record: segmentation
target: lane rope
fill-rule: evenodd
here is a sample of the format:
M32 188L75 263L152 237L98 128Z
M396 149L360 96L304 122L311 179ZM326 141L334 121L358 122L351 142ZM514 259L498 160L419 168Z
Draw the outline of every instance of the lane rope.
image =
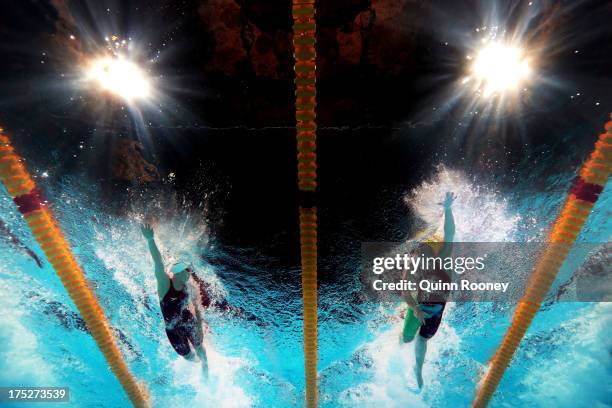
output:
M82 270L78 264L67 241L54 217L42 198L39 190L24 165L23 160L15 151L8 138L0 127L0 179L24 218L34 236L80 313L88 329L104 356L109 366L135 407L151 407L147 389L131 373L118 347L109 323L93 291L89 286Z
M318 402L317 367L318 353L317 340L317 224L316 191L317 187L316 124L316 29L314 0L292 0L295 88L296 126L298 174L298 187L300 194L299 219L302 280L304 359L305 373L305 400L307 408L315 408Z
M609 177L612 165L612 120L605 124L605 133L601 134L592 153L580 169L579 174L571 189L564 205L548 236L547 245L534 268L524 294L518 304L509 327L498 349L490 362L489 369L481 382L472 406L476 408L483 408L487 406L511 361L513 356L551 286L576 239L583 227L594 205L605 186Z

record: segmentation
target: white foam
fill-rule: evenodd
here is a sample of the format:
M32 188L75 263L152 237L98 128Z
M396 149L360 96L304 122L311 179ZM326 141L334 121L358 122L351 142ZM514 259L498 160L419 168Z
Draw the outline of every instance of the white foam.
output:
M52 368L46 362L37 335L26 326L26 318L27 313L18 302L18 298L14 296L15 290L7 281L0 280L0 342L1 346L0 351L0 377L4 379L3 384L48 386L56 383Z
M414 373L415 362L414 343L401 344L399 339L403 326L403 320L397 319L391 329L379 333L374 341L366 345L366 352L372 360L374 373L371 381L354 386L344 391L339 399L344 406L424 407L435 406L443 385L440 381L444 376L445 371L456 369L453 365L447 367L441 362L448 359L448 354L461 354L461 341L454 329L447 324L454 311L454 304L450 303L446 307L444 317L435 336L426 343L428 348L423 369L423 390L418 390ZM408 194L405 200L428 226L428 233L441 233L443 216L443 210L439 203L443 200L446 192L454 192L457 197L453 205L453 211L456 227L455 241L472 242L491 242L510 241L515 234L520 217L509 210L506 200L497 193L470 180L463 173L438 166L432 178L424 182ZM392 314L398 317L406 309L406 305L400 305Z
M439 203L443 201L446 192L454 192L457 197L453 205L453 214L455 219L456 229L455 241L462 242L500 242L507 241L514 236L520 217L510 212L507 201L496 192L484 187L469 179L464 173L446 168L440 165L431 179L425 181L406 196L405 200L415 211L418 216L435 232L440 233L442 228L443 210Z
M460 340L453 329L449 326L443 320L435 336L427 342L428 349L423 368L423 377L424 383L422 391L418 389L414 372L415 363L414 342L403 344L399 341L403 326L403 319L397 319L391 329L380 333L374 341L366 345L366 353L373 363L373 375L371 381L354 386L342 392L339 400L343 406L360 407L380 406L391 407L431 407L431 398L442 385L439 380L441 371L445 369L439 362L443 354L459 350L461 346ZM406 308L405 304L396 308L394 315L402 315ZM450 303L445 310L445 316L453 312L454 306Z
M234 381L238 371L246 367L246 361L241 358L224 356L215 350L208 333L205 342L208 357L209 379L204 379L200 362L191 362L179 357L169 345L161 323L154 326L159 329L159 341L163 343L157 349L160 366L170 371L168 376L173 384L172 388L177 390L170 398L160 395L156 403L162 406L178 407L187 406L211 406L221 408L235 408L253 405L253 399ZM137 307L142 318L151 319L150 312L143 307L142 296L158 299L153 263L145 240L142 236L139 222L131 222L126 224L112 227L99 231L96 235L95 253L107 270L111 271L116 282L123 286ZM196 272L210 284L213 298L225 295L222 285L212 270L200 261L200 250L196 245L202 233L199 227L190 223L192 220L180 220L176 217L160 220L155 227L156 243L163 255L166 267L179 260L193 262Z
M195 395L180 394L165 402L165 406L208 406L224 408L237 408L253 406L253 400L235 381L238 371L247 364L243 359L235 357L226 357L217 352L209 343L205 342L208 357L209 375L208 380L204 377L200 363L188 361L180 357L170 363L172 381L177 389L189 384L195 391Z

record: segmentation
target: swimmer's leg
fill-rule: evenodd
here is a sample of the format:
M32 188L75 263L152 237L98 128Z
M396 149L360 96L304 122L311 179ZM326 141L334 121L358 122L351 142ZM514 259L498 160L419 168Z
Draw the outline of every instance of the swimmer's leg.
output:
M208 361L206 351L203 344L203 330L202 325L197 323L198 322L193 322L190 331L189 336L189 340L195 351L202 365L202 370L205 378L208 378Z
M437 331L441 322L444 308L444 304L437 304L433 305L421 305L421 309L430 315L429 317L425 319L425 323L421 327L415 343L415 375L420 389L423 385L422 370L427 350L427 340L433 337Z
M208 363L207 354L205 348L202 343L201 344L197 346L196 345L195 350L201 362L202 366L202 370L205 377L208 378Z
M427 349L427 339L420 335L416 335L415 350L415 374L417 382L419 388L422 388L423 382L422 374L422 370Z
M189 361L196 361L196 354L190 345L188 337L182 329L174 327L176 328L166 328L166 333L169 340L172 346L176 352L184 358Z
M191 348L189 352L190 353L181 356L185 358L185 359L192 362L196 362L197 360L196 354Z

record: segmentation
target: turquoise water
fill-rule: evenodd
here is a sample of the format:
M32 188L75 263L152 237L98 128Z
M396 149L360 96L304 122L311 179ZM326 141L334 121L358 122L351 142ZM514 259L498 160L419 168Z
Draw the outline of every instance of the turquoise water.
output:
M116 331L120 346L133 372L148 385L155 407L290 407L302 405L304 388L299 270L269 272L250 269L248 256L231 255L207 242L207 226L194 213L169 200L156 204L161 209L157 237L166 260L187 256L196 261L197 273L213 283L216 295L245 310L243 316L213 312L207 313L210 381L203 380L199 366L180 359L168 344L158 304L152 264L138 227L142 214L135 210L124 216L113 215L102 204L101 193L70 178L46 186L54 211ZM425 389L418 392L412 371L414 357L412 345L399 345L403 305L382 305L352 301L359 290L350 276L343 276L337 285L320 286L319 348L320 406L327 407L468 407L479 378L509 323L512 306L483 303L449 305L438 334L431 340L424 370ZM81 321L60 282L48 264L41 270L29 257L0 240L0 383L4 385L70 386L72 407L121 407L130 405ZM495 407L612 407L612 303L549 302L536 318L490 406ZM504 195L490 186L481 185L460 172L439 167L427 181L406 196L406 200L424 220L435 225L438 215L430 206L443 191L451 190L460 195L455 205L458 241L536 241L542 238L567 192L572 174L547 180L547 189L529 189L529 182ZM612 192L609 187L602 195L579 240L586 242L608 242L612 233ZM18 237L41 254L4 190L0 194L0 216ZM215 267L202 260L201 255L215 256ZM585 254L574 254L573 269Z

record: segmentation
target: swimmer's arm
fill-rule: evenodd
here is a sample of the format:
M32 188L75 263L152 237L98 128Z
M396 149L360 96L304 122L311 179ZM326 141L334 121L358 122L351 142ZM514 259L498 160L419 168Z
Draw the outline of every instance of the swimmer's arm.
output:
M453 242L455 235L455 225L454 218L452 210L452 204L455 198L456 197L450 192L446 194L446 198L442 204L444 208L444 242L439 254L441 258L449 257L451 255L453 246Z
M203 324L203 320L202 315L200 310L200 306L198 304L194 304L195 311L195 315L197 319L199 329L200 328L201 328Z
M416 301L410 293L411 292L405 292L406 294L404 297L408 305L412 310L415 317L423 324L425 323L425 318L429 316L424 313Z
M410 308L415 309L419 306L418 305L416 301L410 292L411 291L404 291L403 293L403 297L406 302Z
M422 323L424 323L424 320L425 316L424 316L422 311L418 305L418 304L412 295L410 291L403 291L402 296L407 303L408 305L413 311L414 316L418 318L421 322ZM406 271L404 271L403 274L402 279L406 279Z
M192 305L195 313L196 321L197 319L196 329L198 332L198 338L203 340L203 330L204 322L201 313L200 309L201 301L199 290L193 290L193 286L191 289L190 296L192 301Z
M410 291L402 291L401 294L402 298L407 302L409 306L413 308L417 307L417 304ZM405 269L402 273L402 280L406 280L407 278L407 272Z
M153 229L150 225L144 224L141 228L143 235L147 240L148 245L155 267L155 272L158 288L158 293L160 298L163 298L168 291L170 286L170 281L165 271L162 256L155 242Z
M19 248L34 260L39 267L43 269L43 264L37 254L20 240L15 234L10 231L4 222L0 219L0 232L8 236L12 244Z
M43 269L43 263L42 261L35 252L28 247L26 245L25 249L24 249L27 254L35 261L39 268Z

